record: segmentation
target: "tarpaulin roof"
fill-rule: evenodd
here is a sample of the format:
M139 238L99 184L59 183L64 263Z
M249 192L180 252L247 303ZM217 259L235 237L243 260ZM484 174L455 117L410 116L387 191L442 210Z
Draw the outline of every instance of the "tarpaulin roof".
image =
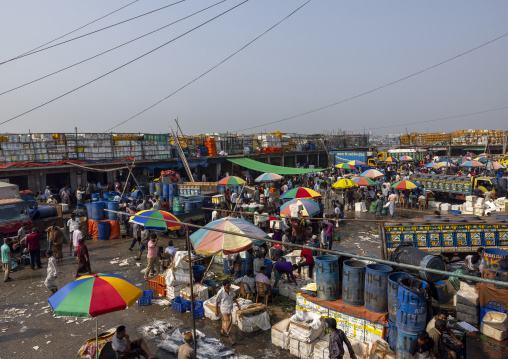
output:
M247 158L243 157L244 158L228 158L228 161L247 168L257 171L261 172L274 173L281 175L292 175L309 173L314 172L319 172L327 169L311 169L297 168L278 166L267 164Z
M126 157L121 159L115 160L79 160L81 161L73 160L62 160L55 162L48 163L44 162L22 162L0 165L0 169L14 168L31 167L41 167L56 166L60 166L68 164L79 164L102 163L113 162L130 161L134 161L134 159L131 155L130 157Z

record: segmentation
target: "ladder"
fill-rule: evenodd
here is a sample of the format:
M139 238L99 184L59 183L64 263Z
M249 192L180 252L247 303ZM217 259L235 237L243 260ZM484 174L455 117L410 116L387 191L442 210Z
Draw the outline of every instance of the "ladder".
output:
M182 148L179 141L178 137L171 126L168 127L170 128L175 144L175 145L180 156L190 182L195 182L187 161Z

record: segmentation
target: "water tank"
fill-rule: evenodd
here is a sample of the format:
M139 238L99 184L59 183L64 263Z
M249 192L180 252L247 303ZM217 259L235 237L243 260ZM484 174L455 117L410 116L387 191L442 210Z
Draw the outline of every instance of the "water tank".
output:
M355 260L348 260L343 263L342 292L342 300L346 305L355 306L364 306L364 297L365 277L366 265L364 262Z
M90 220L92 217L92 204L90 203L85 203L85 205L87 212L87 216Z
M119 203L115 201L111 201L106 203L107 207L108 210L117 211L118 211L119 207ZM107 217L110 220L118 220L118 216L117 213L107 212L106 211Z
M398 289L399 285L397 280L404 277L412 276L410 274L403 272L395 272L388 275L388 292L387 290L388 298L388 306L389 318L392 322L396 322L397 305L398 301Z
M340 292L339 287L339 276L338 257L331 255L324 255L315 257L316 284L317 288L317 297L320 299L330 301L339 299Z
M417 333L426 328L427 320L427 300L424 296L424 291L422 291L427 285L427 283L417 278L409 277L403 277L398 280L399 285L398 290L398 305L396 319L397 329L406 333Z
M427 252L420 250L409 243L405 244L401 244L392 252L390 257L391 261L404 264L408 264L424 268L427 268L445 271L446 267L442 258L438 256L428 254ZM435 283L443 279L445 275L427 272L420 270L407 269L403 268L403 270L421 278L422 279L428 282Z
M97 201L92 203L92 215L91 219L94 221L100 221L104 219L104 202Z
M103 220L105 221L99 221L98 224L98 239L101 240L108 240L110 235L110 224L108 220Z
M388 281L388 276L393 270L390 266L379 264L368 264L366 268L365 285L365 308L370 311L378 313L384 313L388 311L388 301L387 297Z

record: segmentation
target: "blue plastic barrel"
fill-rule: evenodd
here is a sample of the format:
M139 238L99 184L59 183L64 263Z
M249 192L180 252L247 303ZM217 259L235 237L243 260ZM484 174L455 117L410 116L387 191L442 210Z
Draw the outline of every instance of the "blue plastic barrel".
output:
M110 224L108 220L103 220L105 221L99 221L98 224L98 239L101 240L108 240L110 235Z
M169 184L163 184L163 189L162 198L168 198L169 196Z
M156 188L155 190L155 184L154 182L150 182L149 185L149 192L150 196L153 196L155 192Z
M103 194L103 198L107 199L108 198L112 196L111 193L112 192L104 192Z
M384 313L388 311L388 299L387 295L388 285L388 275L394 270L390 267L382 264L368 264L366 268L365 287L365 308L370 311L378 313Z
M322 300L330 301L339 299L340 292L339 285L339 276L338 257L331 255L316 256L315 258L317 297Z
M189 201L185 201L184 204L184 211L187 213L193 211L193 210L195 207L194 203Z
M217 286L215 281L211 280L205 280L201 283L205 286L208 287L209 298L211 298L215 295L217 290L216 289Z
M178 213L183 213L184 211L184 202L178 197L174 197L173 200L173 213L177 214Z
M90 203L85 203L85 206L87 210L87 216L90 220L92 217L92 204Z
M57 212L56 207L50 206L38 206L37 209L38 214L34 214L33 220L34 219L39 219L52 217L57 216Z
M92 218L90 218L94 221L99 221L104 219L104 202L97 201L92 203Z
M355 306L364 306L364 301L365 277L366 266L364 262L356 260L348 260L343 263L342 292L342 300L346 305Z
M175 184L168 184L168 197L173 197L178 195L178 186Z
M270 259L266 259L265 257L264 261L264 265L266 268L266 275L269 279L271 278L272 268L272 260Z
M399 285L397 280L404 277L412 276L410 274L403 272L395 272L388 275L388 288L387 292L388 298L388 303L389 321L396 322L397 311L398 289Z
M233 274L234 272L235 271L230 271L231 263L228 257L226 256L224 257L223 258L223 268L224 274Z
M406 333L416 333L426 328L427 318L427 300L415 292L413 291L427 286L426 282L415 278L407 277L403 277L398 280L399 285L398 290L398 305L396 319L396 323L399 331Z
M163 190L162 186L163 187L161 182L156 182L155 185L155 190L157 195L162 196L163 194Z
M110 201L106 203L106 205L108 210L117 211L118 211L119 207L119 203L115 201ZM107 218L110 220L117 220L118 218L118 217L117 213L107 212Z
M77 204L76 209L84 209L87 207L83 204Z
M400 327L398 327L397 330L396 354L396 359L408 359L409 357L409 351L411 343L414 339L417 339L418 333L408 333L401 331Z
M389 327L389 331L387 336L387 340L390 347L394 352L396 351L397 343L397 330L396 323L390 320L388 320Z
M447 284L444 281L440 281L436 283L435 284L438 298L437 303L441 304L446 303L450 300L450 296L448 290Z
M241 274L242 277L246 275L246 259L244 258L242 258Z
M201 282L203 279L205 273L205 269L203 266L195 265L193 267L193 274L194 282Z
M93 201L98 201L100 197L100 193L93 193L91 194L92 200Z

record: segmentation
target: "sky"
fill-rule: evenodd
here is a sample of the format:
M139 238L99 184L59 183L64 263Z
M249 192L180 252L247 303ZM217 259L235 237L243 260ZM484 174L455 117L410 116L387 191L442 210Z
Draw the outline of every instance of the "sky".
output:
M422 1L392 0L372 1L312 0L307 5L255 42L209 73L153 108L115 128L113 132L167 133L177 117L184 134L236 132L251 133L259 132L320 133L337 130L378 134L414 132L448 132L461 129L507 129L508 105L508 36L406 80L325 109L287 120L282 120L357 96L451 58L507 33L508 2L502 0L480 1L476 0ZM307 1L301 0L250 0L229 12L187 34L183 34L238 4L244 0L227 0L216 6L116 50L22 88L0 95L0 123L0 132L26 133L35 132L103 132L123 122L174 92L235 52ZM134 0L18 0L3 2L0 14L0 62L14 58L128 4ZM0 93L56 71L180 19L221 0L185 0L168 8L91 35L0 65ZM55 42L67 40L173 3L180 0L139 0L125 8ZM109 75L13 120L8 120L58 97L176 38L172 42ZM507 109L445 120L434 120L503 107Z

